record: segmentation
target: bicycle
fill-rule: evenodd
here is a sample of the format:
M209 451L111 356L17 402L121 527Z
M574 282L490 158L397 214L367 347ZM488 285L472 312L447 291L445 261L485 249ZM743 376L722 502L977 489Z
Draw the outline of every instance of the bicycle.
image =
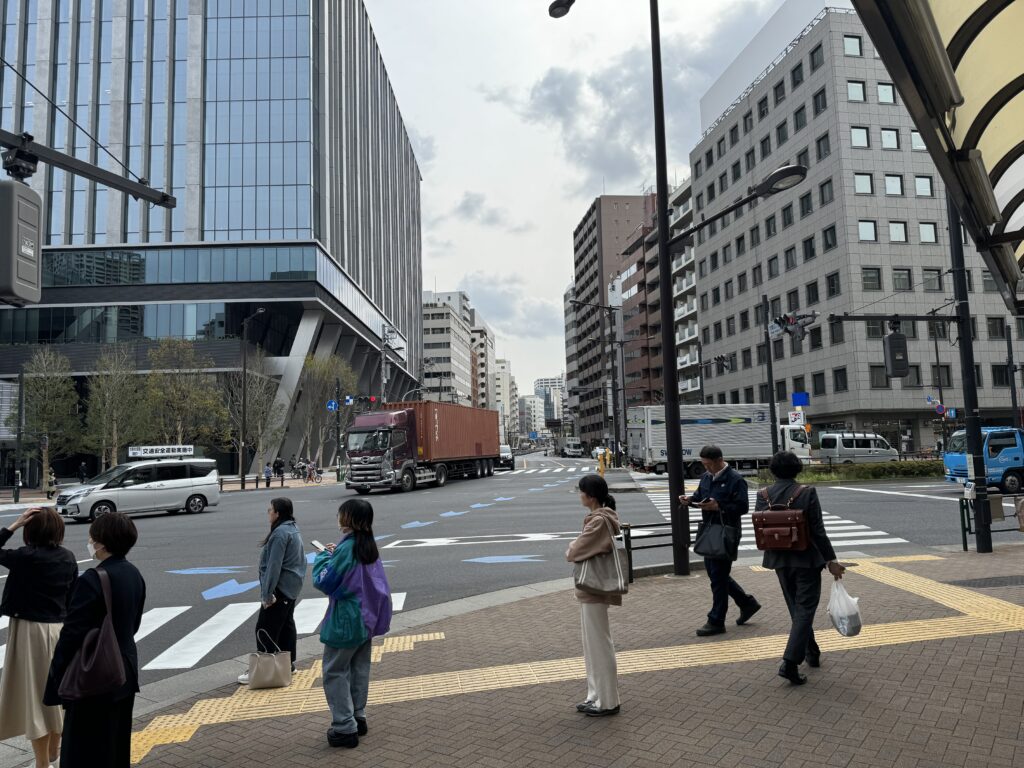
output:
M313 472L308 473L304 478L304 483L311 483L318 484L322 483L323 479L323 469L318 469Z

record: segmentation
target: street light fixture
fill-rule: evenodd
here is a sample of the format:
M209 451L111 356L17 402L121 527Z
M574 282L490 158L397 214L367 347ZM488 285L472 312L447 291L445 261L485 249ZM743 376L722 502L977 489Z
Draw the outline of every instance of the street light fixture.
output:
M248 323L257 316L265 312L265 307L259 307L255 312L242 321L241 351L242 363L241 425L239 440L239 462L240 484L241 490L245 490L245 479L247 454L246 447L247 423L247 361L248 339Z
M549 15L553 18L557 19L562 18L568 14L575 0L554 0L549 7Z
M773 171L759 184L750 191L764 198L789 189L799 184L806 178L807 168L800 165L787 165Z

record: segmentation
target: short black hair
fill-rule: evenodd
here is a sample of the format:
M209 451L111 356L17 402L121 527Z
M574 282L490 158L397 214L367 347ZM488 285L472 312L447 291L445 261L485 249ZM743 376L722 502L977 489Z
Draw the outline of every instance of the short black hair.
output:
M123 557L130 551L137 541L138 536L136 527L128 516L119 512L110 512L100 516L90 525L89 534L93 541L100 543L111 555Z
M802 460L791 451L781 451L773 455L769 467L771 472L776 478L790 480L795 478L799 475L803 468Z
M703 447L700 452L700 458L715 461L723 459L723 451L716 445L710 444Z

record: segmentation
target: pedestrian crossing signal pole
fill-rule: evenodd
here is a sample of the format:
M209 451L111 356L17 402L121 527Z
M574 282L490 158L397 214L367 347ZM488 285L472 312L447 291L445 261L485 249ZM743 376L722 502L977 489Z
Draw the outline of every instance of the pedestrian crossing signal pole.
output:
M341 404L342 400L341 395L340 377L336 377L335 395L334 399L338 403L338 407L335 411L336 460L336 481L341 483L342 442L341 425Z
M770 307L768 295L763 293L761 303L762 308L761 313L764 326L765 354L768 384L767 383L770 417L772 428L772 449L773 455L779 452L779 422L777 413L772 354L772 341L769 329L770 317L769 313Z

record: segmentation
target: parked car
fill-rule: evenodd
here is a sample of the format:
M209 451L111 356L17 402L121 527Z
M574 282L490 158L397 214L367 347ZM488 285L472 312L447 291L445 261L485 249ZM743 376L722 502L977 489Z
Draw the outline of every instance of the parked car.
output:
M219 477L214 459L190 459L149 460L117 465L84 483L62 489L56 501L57 512L65 518L75 520L92 520L106 513L118 511L128 514L161 511L173 514L183 510L195 514L219 503Z
M512 450L509 445L499 445L499 457L497 465L499 468L504 467L514 471L515 467L515 458Z
M885 438L875 433L859 432L843 433L824 433L820 435L820 449L817 456L824 463L840 463L844 464L899 461L899 451L892 447Z

